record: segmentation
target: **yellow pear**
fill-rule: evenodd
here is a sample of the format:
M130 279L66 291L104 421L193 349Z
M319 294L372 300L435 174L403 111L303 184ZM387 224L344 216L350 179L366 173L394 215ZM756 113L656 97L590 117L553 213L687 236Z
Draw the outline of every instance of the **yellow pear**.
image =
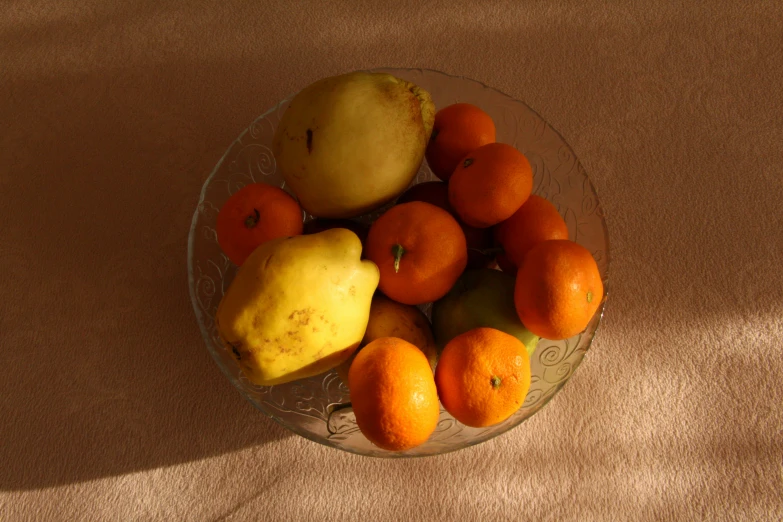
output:
M379 280L379 270L373 262L360 259L362 246L357 235L346 229L333 229L315 234L276 239L262 244L245 261L220 302L216 316L217 329L227 349L231 351L249 380L257 385L275 385L323 373L348 359L359 346L367 326L372 297Z
M434 122L435 107L428 92L412 83L384 73L354 72L320 80L305 88L292 99L279 122L273 142L273 152L279 169L286 183L296 194L303 208L312 215L327 218L346 218L361 215L379 207L398 196L411 182L421 165Z

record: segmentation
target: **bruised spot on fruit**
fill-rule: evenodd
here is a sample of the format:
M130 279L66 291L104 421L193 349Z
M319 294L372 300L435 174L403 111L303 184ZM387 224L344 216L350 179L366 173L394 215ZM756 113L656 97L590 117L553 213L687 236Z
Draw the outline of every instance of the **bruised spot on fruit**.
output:
M353 297L357 296L356 295L356 287L353 285L352 285L349 290L349 294Z
M474 160L473 158L467 158L463 163L463 168L466 168L473 164Z
M305 326L309 325L310 319L313 313L313 309L310 307L306 308L292 311L288 318L290 320L301 326Z
M313 132L309 127L306 131L307 139L306 138L306 143L309 155L312 151L312 144Z

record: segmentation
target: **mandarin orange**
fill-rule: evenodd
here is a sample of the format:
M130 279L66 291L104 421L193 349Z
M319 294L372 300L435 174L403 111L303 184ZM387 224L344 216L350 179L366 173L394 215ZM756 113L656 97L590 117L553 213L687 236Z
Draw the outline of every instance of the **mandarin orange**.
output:
M385 337L371 342L356 355L348 374L351 401L358 427L368 440L379 447L393 451L401 451L423 444L436 428L440 411L434 378L427 358L419 348L399 338Z
M449 201L461 220L468 225L479 228L486 228L508 219L525 203L531 193L533 180L531 165L524 155L512 146L502 143L490 143L475 150L462 159L449 180Z
M471 330L455 337L447 343L440 357L436 370L435 379L440 399L445 409L464 425L474 427L483 427L497 424L507 419L521 407L530 386L531 378L529 357L525 346L519 339L499 330L481 327Z
M263 183L253 183L245 186L233 194L221 208L217 216L216 229L218 243L225 255L237 266L241 266L249 255L260 245L267 241L281 237L300 235L303 230L303 212L298 202L290 195L278 187Z
M529 250L517 272L515 288L515 306L520 320L529 330L540 337L552 340L562 340L573 336L584 330L595 314L603 298L604 289L600 273L594 258L586 248L570 240L547 240Z

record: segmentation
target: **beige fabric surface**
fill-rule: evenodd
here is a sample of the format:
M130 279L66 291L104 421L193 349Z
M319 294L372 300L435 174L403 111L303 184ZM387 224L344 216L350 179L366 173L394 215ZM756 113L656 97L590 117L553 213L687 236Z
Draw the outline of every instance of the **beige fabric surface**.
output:
M596 520L782 520L783 511L783 5L778 1L630 2L380 2L3 0L0 14L0 520ZM317 445L287 432L247 403L219 371L203 345L187 292L186 237L202 184L226 148L252 120L284 96L323 76L375 66L427 67L480 80L530 104L567 139L589 173L605 209L612 247L611 292L597 340L570 382L541 412L516 429L485 444L436 458L395 461L362 458Z

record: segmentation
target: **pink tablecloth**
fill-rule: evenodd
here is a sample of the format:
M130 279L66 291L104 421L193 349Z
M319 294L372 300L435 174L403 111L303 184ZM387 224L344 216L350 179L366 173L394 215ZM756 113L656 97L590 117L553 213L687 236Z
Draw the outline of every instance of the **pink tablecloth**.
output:
M647 8L625 2L431 2L195 1L5 0L0 17L0 520L597 520L783 520L783 74L783 7L779 1L652 2ZM321 77L374 66L426 67L475 78L525 101L567 138L592 179L606 211L612 245L611 290L605 321L587 358L568 385L545 409L514 431L474 448L436 458L398 461L373 460L335 451L290 434L245 402L217 368L204 348L189 300L186 269L186 236L202 183L223 152L250 121L282 97Z

